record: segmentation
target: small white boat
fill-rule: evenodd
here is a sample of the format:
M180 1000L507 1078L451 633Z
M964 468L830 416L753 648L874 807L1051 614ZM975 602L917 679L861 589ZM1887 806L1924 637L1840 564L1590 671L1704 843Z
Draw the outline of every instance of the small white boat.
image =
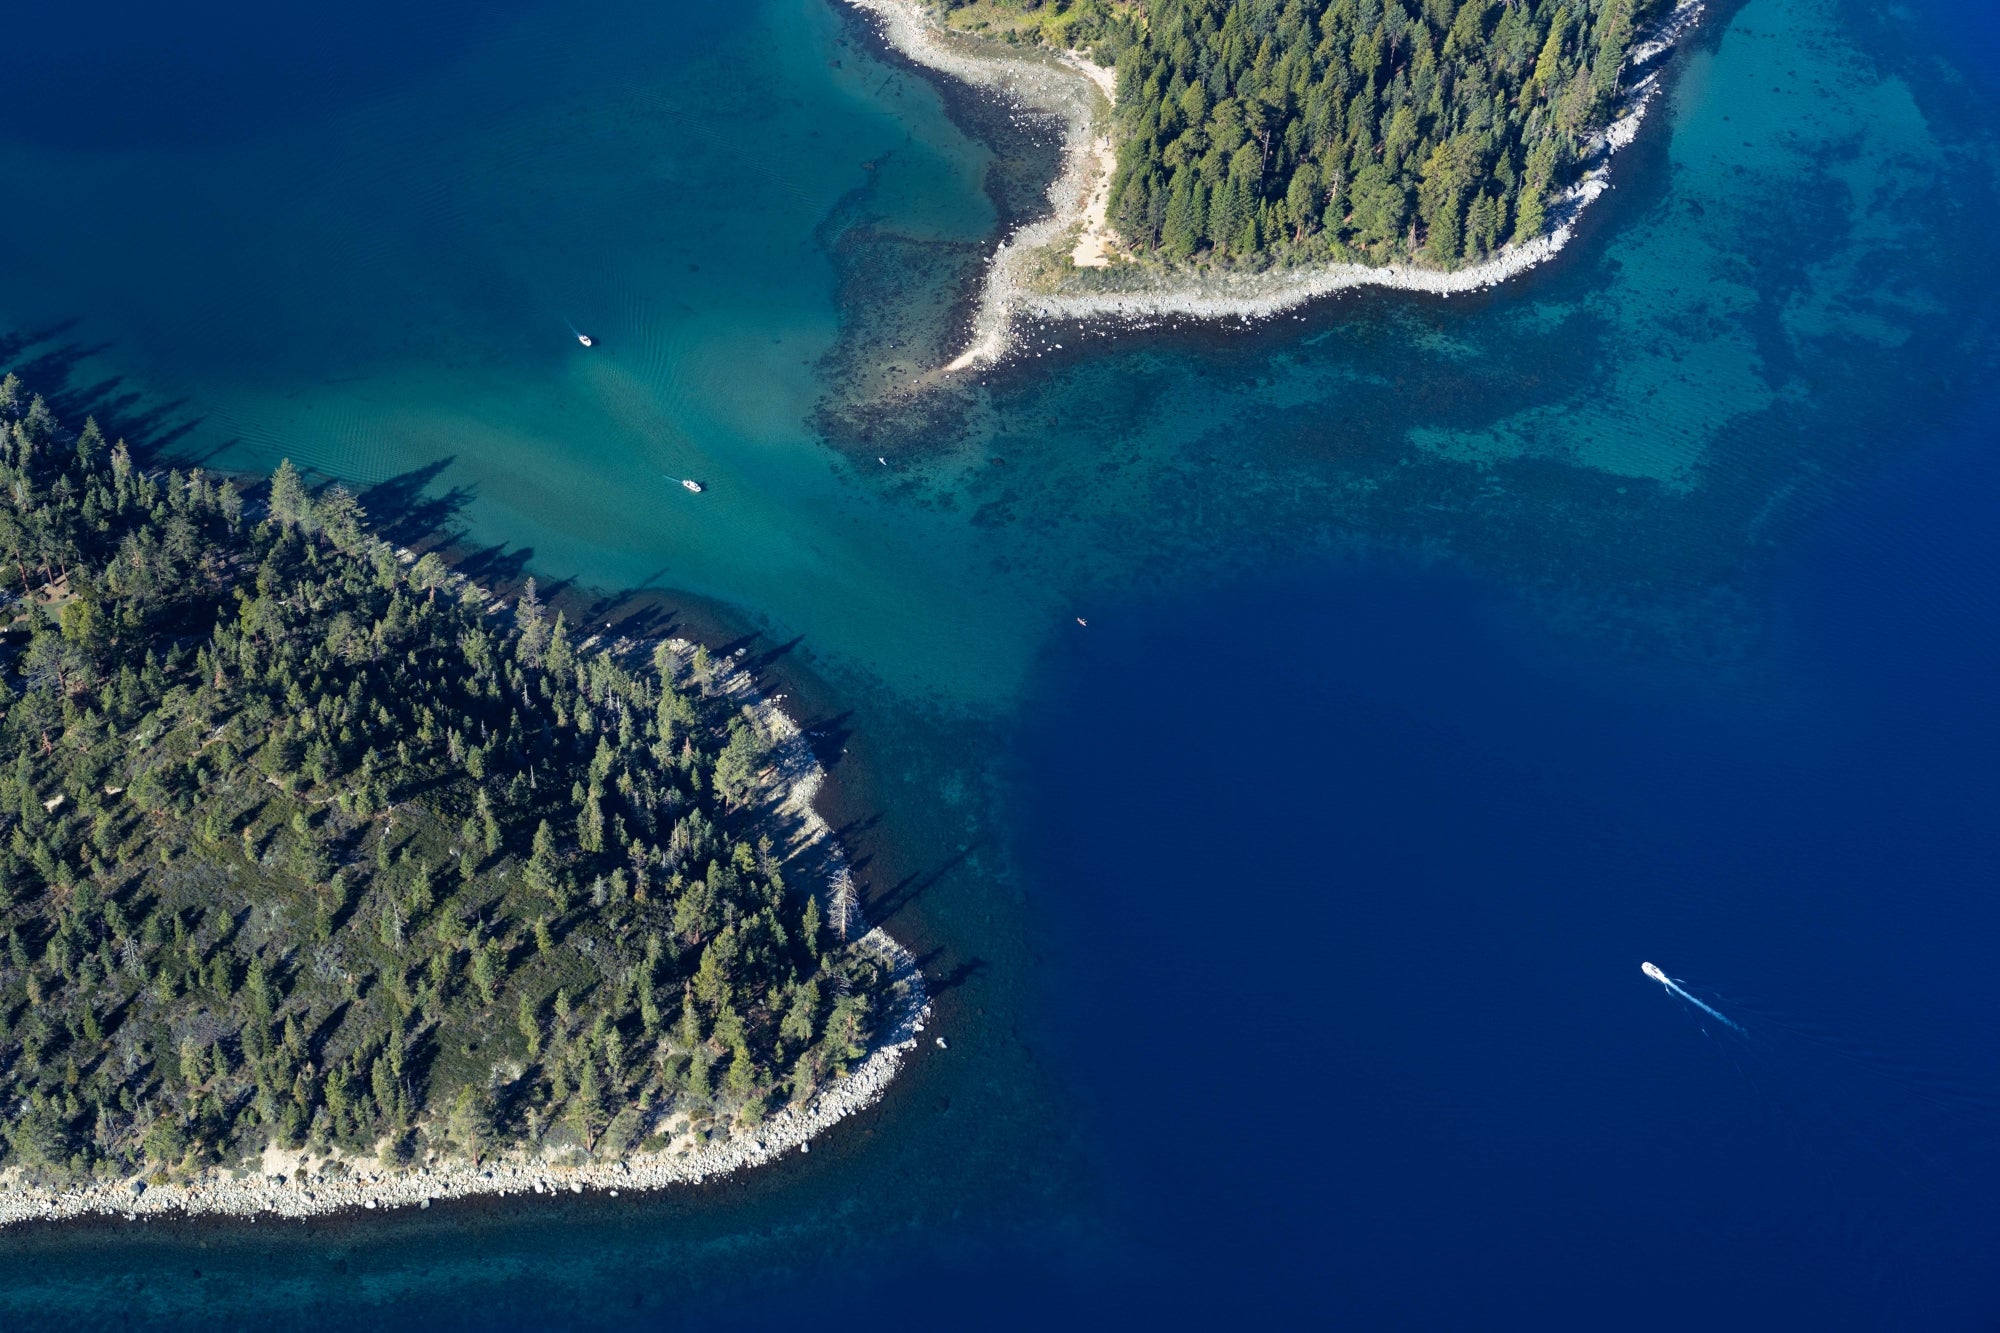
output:
M699 481L691 478L681 479L680 484L689 491L697 494L703 492L705 488Z
M576 336L581 345L588 348L593 346L593 340L587 335L579 332Z

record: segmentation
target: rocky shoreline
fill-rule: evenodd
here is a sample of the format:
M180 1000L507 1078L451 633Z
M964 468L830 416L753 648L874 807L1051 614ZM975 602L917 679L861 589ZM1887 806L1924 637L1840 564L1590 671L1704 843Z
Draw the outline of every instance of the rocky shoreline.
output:
M346 1211L427 1208L434 1202L476 1196L641 1191L696 1184L809 1149L811 1139L880 1099L915 1046L931 1014L927 990L913 955L878 926L868 930L856 943L877 956L892 975L893 1010L884 1015L873 1049L853 1071L821 1088L802 1106L788 1106L754 1126L705 1143L684 1132L660 1152L635 1152L621 1159L567 1163L517 1149L480 1162L444 1161L399 1168L368 1158L342 1158L339 1174L306 1172L300 1154L268 1149L258 1170L214 1168L192 1179L155 1183L137 1176L50 1189L23 1182L15 1169L0 1174L0 1226L93 1217L122 1217L128 1221L201 1216L304 1218ZM812 801L826 777L797 722L757 689L747 669L730 662L718 664L714 689L737 702L767 742L773 798L767 810L782 838L787 868L808 874L824 901L847 860ZM694 644L675 639L669 643L684 660L692 656Z
M1101 167L1100 124L1108 108L1101 71L1043 52L1021 53L949 31L919 0L845 0L877 21L884 40L911 60L1013 100L1030 113L1061 116L1066 124L1062 170L1048 190L1050 213L1005 237L989 260L966 349L943 369L948 373L1000 359L1014 346L1013 325L1018 316L1057 321L1145 324L1176 318L1260 320L1336 292L1370 286L1445 296L1491 288L1554 257L1570 240L1582 211L1608 188L1610 159L1633 140L1661 85L1663 58L1703 14L1703 0L1684 0L1634 46L1625 68L1643 72L1623 96L1610 124L1590 145L1583 174L1550 209L1551 230L1529 242L1508 245L1486 262L1451 271L1410 264L1372 265L1344 263L1232 273L1170 272L1156 267L1116 266L1108 271L1118 289L1090 291L1040 290L1030 277L1063 238L1088 226L1087 207Z
M972 318L969 345L943 369L950 372L998 359L1010 348L1013 318L1022 305L1024 269L1034 256L1083 221L1095 173L1097 126L1110 107L1097 77L1044 51L1014 51L951 31L917 0L846 0L847 4L874 19L884 42L912 61L999 96L1031 115L1055 115L1065 122L1061 170L1048 189L1049 213L1023 225L1002 241L989 261Z

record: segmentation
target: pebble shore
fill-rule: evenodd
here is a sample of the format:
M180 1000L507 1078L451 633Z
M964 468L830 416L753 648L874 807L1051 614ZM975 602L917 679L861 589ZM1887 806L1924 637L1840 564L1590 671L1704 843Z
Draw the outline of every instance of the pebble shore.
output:
M1104 101L1098 80L1062 60L1025 55L949 31L919 0L845 0L876 19L883 39L913 61L1008 98L1031 114L1062 116L1066 126L1062 170L1048 191L1050 212L1004 238L989 261L966 349L944 371L955 371L998 360L1014 347L1014 321L1021 315L1045 320L1146 325L1183 318L1259 321L1336 292L1371 286L1444 296L1488 289L1552 258L1571 240L1581 211L1608 189L1612 155L1632 142L1661 85L1661 59L1704 12L1702 0L1684 0L1633 47L1626 68L1643 72L1623 96L1611 123L1589 146L1584 174L1550 209L1551 231L1531 241L1507 246L1489 260L1452 271L1411 264L1371 265L1344 263L1233 273L1116 269L1122 291L1040 291L1027 275L1046 262L1041 252L1084 223L1090 186L1098 169L1094 145Z
M28 1185L12 1170L0 1174L0 1225L104 1216L136 1221L162 1217L216 1216L301 1218L350 1211L427 1208L434 1202L473 1196L642 1191L699 1183L809 1149L809 1140L880 1099L917 1043L931 1014L926 986L912 955L878 926L856 942L880 958L893 977L890 1012L884 1013L873 1050L851 1072L820 1089L803 1105L782 1108L754 1127L708 1143L573 1165L552 1162L518 1149L480 1162L446 1161L396 1170L360 1158L340 1177L212 1170L191 1180L153 1185L136 1176L51 1189ZM770 814L782 833L788 871L809 867L824 898L845 857L812 802L825 776L797 722L757 690L749 673L732 660L719 663L713 689L738 703L769 744L773 797ZM676 639L672 645L685 661L694 645Z

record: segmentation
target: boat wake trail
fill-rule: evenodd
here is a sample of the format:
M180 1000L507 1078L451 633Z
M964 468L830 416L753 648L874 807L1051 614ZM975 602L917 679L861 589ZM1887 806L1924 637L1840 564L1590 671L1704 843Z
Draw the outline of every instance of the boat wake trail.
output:
M1648 977L1660 982L1667 990L1679 996L1735 1031L1742 1032L1742 1028L1722 1013L1686 991L1660 968L1650 962L1642 962L1642 972Z

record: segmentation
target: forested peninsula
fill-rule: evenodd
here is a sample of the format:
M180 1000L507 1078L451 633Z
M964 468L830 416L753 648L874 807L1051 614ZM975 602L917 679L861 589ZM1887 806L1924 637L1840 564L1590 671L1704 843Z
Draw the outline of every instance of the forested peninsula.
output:
M1416 260L1448 268L1545 233L1550 205L1612 115L1637 30L1672 6L1666 0L1073 0L943 0L952 25L1084 52L1116 71L1115 170L1109 183L1108 222L1125 250L1171 261L1285 259Z
M414 558L371 534L360 504L338 485L312 494L286 463L259 496L201 472L149 471L89 421L72 432L10 376L0 387L0 1222L101 1211L309 1212L529 1188L666 1185L767 1159L877 1095L923 1022L924 987L907 953L862 921L853 879L809 801L821 773L800 733L734 665L685 643L600 645L538 602L532 583L511 606L449 570L435 554Z
M1016 313L1065 320L1263 317L1327 293L1369 284L1448 295L1492 285L1549 258L1568 241L1577 213L1604 190L1610 156L1631 141L1659 85L1663 55L1702 12L1700 0L845 0L875 18L882 38L913 61L989 90L1027 111L1060 116L1066 125L1064 167L1050 188L1050 214L1004 238L988 267L967 349L946 372L1003 356Z

